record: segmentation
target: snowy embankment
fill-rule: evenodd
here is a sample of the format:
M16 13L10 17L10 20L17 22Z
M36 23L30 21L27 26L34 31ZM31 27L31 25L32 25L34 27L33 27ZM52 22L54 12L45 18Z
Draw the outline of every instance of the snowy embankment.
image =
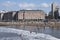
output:
M28 31L22 30L17 29L9 28L0 27L0 32L13 33L17 33L17 35L19 35L21 39L19 40L60 40L60 39L54 37L50 35L41 33L37 33Z

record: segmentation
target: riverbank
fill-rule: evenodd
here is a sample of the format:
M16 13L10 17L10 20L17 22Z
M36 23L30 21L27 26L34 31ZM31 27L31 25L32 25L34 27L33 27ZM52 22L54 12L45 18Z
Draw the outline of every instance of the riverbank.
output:
M24 30L30 31L30 32L43 33L48 34L53 36L57 38L60 38L60 27L59 29L60 25L60 22L0 22L0 27L11 28L19 29ZM1 26L1 24L2 24L2 25Z
M19 26L23 26L21 25L28 26L42 26L40 27L44 26L42 27L46 26L49 27L47 26L52 27L60 27L60 22L0 22L0 26L14 26L12 25Z

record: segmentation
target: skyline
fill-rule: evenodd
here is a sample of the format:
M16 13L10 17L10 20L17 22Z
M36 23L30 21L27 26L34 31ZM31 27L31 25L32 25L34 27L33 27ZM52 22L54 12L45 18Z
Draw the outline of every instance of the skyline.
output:
M47 14L51 9L51 3L55 2L56 3L57 3L60 7L59 2L60 4L60 0L56 1L58 0L0 0L0 10L12 11L19 10L24 10L22 9L31 10L44 10Z

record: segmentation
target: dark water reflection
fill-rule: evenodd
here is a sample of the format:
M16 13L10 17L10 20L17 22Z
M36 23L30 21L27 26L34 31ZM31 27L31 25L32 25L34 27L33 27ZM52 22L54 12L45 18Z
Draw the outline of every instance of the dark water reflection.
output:
M49 34L55 37L60 39L60 29L58 28L47 27L43 27L33 26L0 26L3 27L7 27L20 29L27 30L33 32L37 32L42 33Z

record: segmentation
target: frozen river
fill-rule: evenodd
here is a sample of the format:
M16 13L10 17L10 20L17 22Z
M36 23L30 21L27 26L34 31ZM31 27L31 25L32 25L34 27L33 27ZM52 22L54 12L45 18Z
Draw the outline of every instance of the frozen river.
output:
M60 30L58 29L53 29L48 27L42 28L33 27L31 28L30 26L24 27L18 27L12 26L14 27L11 26L7 27L9 26L3 27L5 26L1 26L0 29L0 40L60 40ZM12 27L12 28L11 29L11 27ZM22 31L22 29L23 29L23 30Z

